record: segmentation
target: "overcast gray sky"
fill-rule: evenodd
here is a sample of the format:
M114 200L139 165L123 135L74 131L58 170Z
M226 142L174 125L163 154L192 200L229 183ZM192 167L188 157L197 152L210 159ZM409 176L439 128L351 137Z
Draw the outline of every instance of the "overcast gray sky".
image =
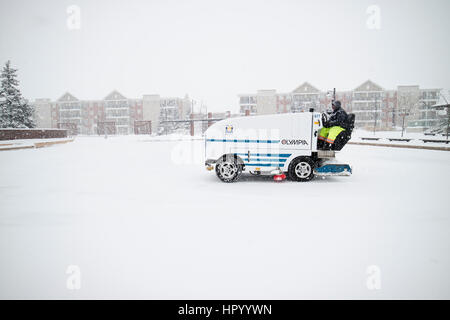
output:
M259 89L276 89L280 92L289 92L306 80L320 89L352 89L369 78L385 88L393 88L400 84L418 84L422 87L435 88L450 88L449 0L374 1L358 0L301 1L277 0L251 1L239 0L215 1L211 0L199 1L143 1L131 0L49 1L0 0L0 64L9 59L19 70L22 92L29 99L46 97L57 100L66 90L83 99L102 99L115 88L126 96L137 98L145 94L157 93L163 96L183 96L187 93L195 99L203 99L211 110L237 110L237 93L254 92ZM70 30L67 25L69 15L66 11L69 5L77 5L81 11L80 30ZM371 4L380 7L380 29L368 29L367 20L374 16L365 12Z

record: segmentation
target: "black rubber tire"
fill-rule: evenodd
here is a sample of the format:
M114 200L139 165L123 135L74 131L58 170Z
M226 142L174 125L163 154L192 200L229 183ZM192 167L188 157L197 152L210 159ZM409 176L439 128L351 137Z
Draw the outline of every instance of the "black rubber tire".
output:
M313 160L309 157L298 157L291 161L289 165L288 170L288 175L290 179L290 180L300 182L306 182L312 180L314 177L314 172L315 164ZM304 166L302 166L305 170L304 174L298 175L296 169L297 165L301 164L302 162Z
M238 180L242 173L243 166L238 160L236 156L231 155L224 155L216 162L215 169L217 177L222 181L226 183L234 182ZM225 173L223 166L227 165L228 173Z

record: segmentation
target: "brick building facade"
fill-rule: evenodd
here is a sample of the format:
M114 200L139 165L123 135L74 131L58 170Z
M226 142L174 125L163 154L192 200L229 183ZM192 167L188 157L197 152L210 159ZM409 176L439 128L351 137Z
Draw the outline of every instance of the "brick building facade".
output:
M356 114L355 126L361 128L373 128L376 124L376 128L388 130L402 125L405 116L406 125L410 131L423 131L439 122L439 116L430 106L436 104L439 99L441 89L422 89L417 86L399 86L393 90L387 90L372 81L368 80L356 88L348 91L336 91L336 98L340 100L345 110ZM250 110L250 114L284 113L289 112L303 112L313 108L317 111L323 112L330 108L331 96L328 92L320 90L306 82L289 93L278 93L274 90L260 90L255 94L239 94L239 105L241 114L245 114L246 110Z
M67 129L73 134L91 135L96 134L118 134L149 133L151 127L152 132L157 133L161 131L163 120L186 119L191 111L191 101L188 96L181 98L165 98L158 95L145 95L140 99L130 99L115 90L101 100L80 100L68 92L55 101L48 99L36 99L33 104L35 108L35 118L38 128L62 128Z

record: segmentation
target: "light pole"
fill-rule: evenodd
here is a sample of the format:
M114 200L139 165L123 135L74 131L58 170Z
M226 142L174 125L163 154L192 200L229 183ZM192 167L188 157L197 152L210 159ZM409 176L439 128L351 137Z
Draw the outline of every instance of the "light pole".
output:
M402 115L402 132L401 137L403 137L405 128L405 118L407 114L405 109L404 108Z
M375 108L374 123L374 136L376 132L377 118L377 95L375 95Z
M424 108L425 106L425 128L428 129L428 106L424 101L420 101L420 102L423 106ZM424 130L425 132L425 129Z
M401 137L403 137L405 129L405 120L406 116L410 115L409 114L409 111L408 113L406 107L403 106L402 113L401 112L402 120L402 130Z
M450 113L449 106L446 107L447 111L447 126L446 139L447 141L449 137L449 133L450 119Z

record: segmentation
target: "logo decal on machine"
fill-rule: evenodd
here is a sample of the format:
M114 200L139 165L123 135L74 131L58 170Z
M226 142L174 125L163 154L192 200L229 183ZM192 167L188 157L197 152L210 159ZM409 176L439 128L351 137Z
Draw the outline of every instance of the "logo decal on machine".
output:
M233 133L233 126L231 125L226 125L225 128L225 132L226 134L230 134Z
M294 139L283 139L282 141L281 139L281 144L286 145L308 145L307 141L306 140Z

